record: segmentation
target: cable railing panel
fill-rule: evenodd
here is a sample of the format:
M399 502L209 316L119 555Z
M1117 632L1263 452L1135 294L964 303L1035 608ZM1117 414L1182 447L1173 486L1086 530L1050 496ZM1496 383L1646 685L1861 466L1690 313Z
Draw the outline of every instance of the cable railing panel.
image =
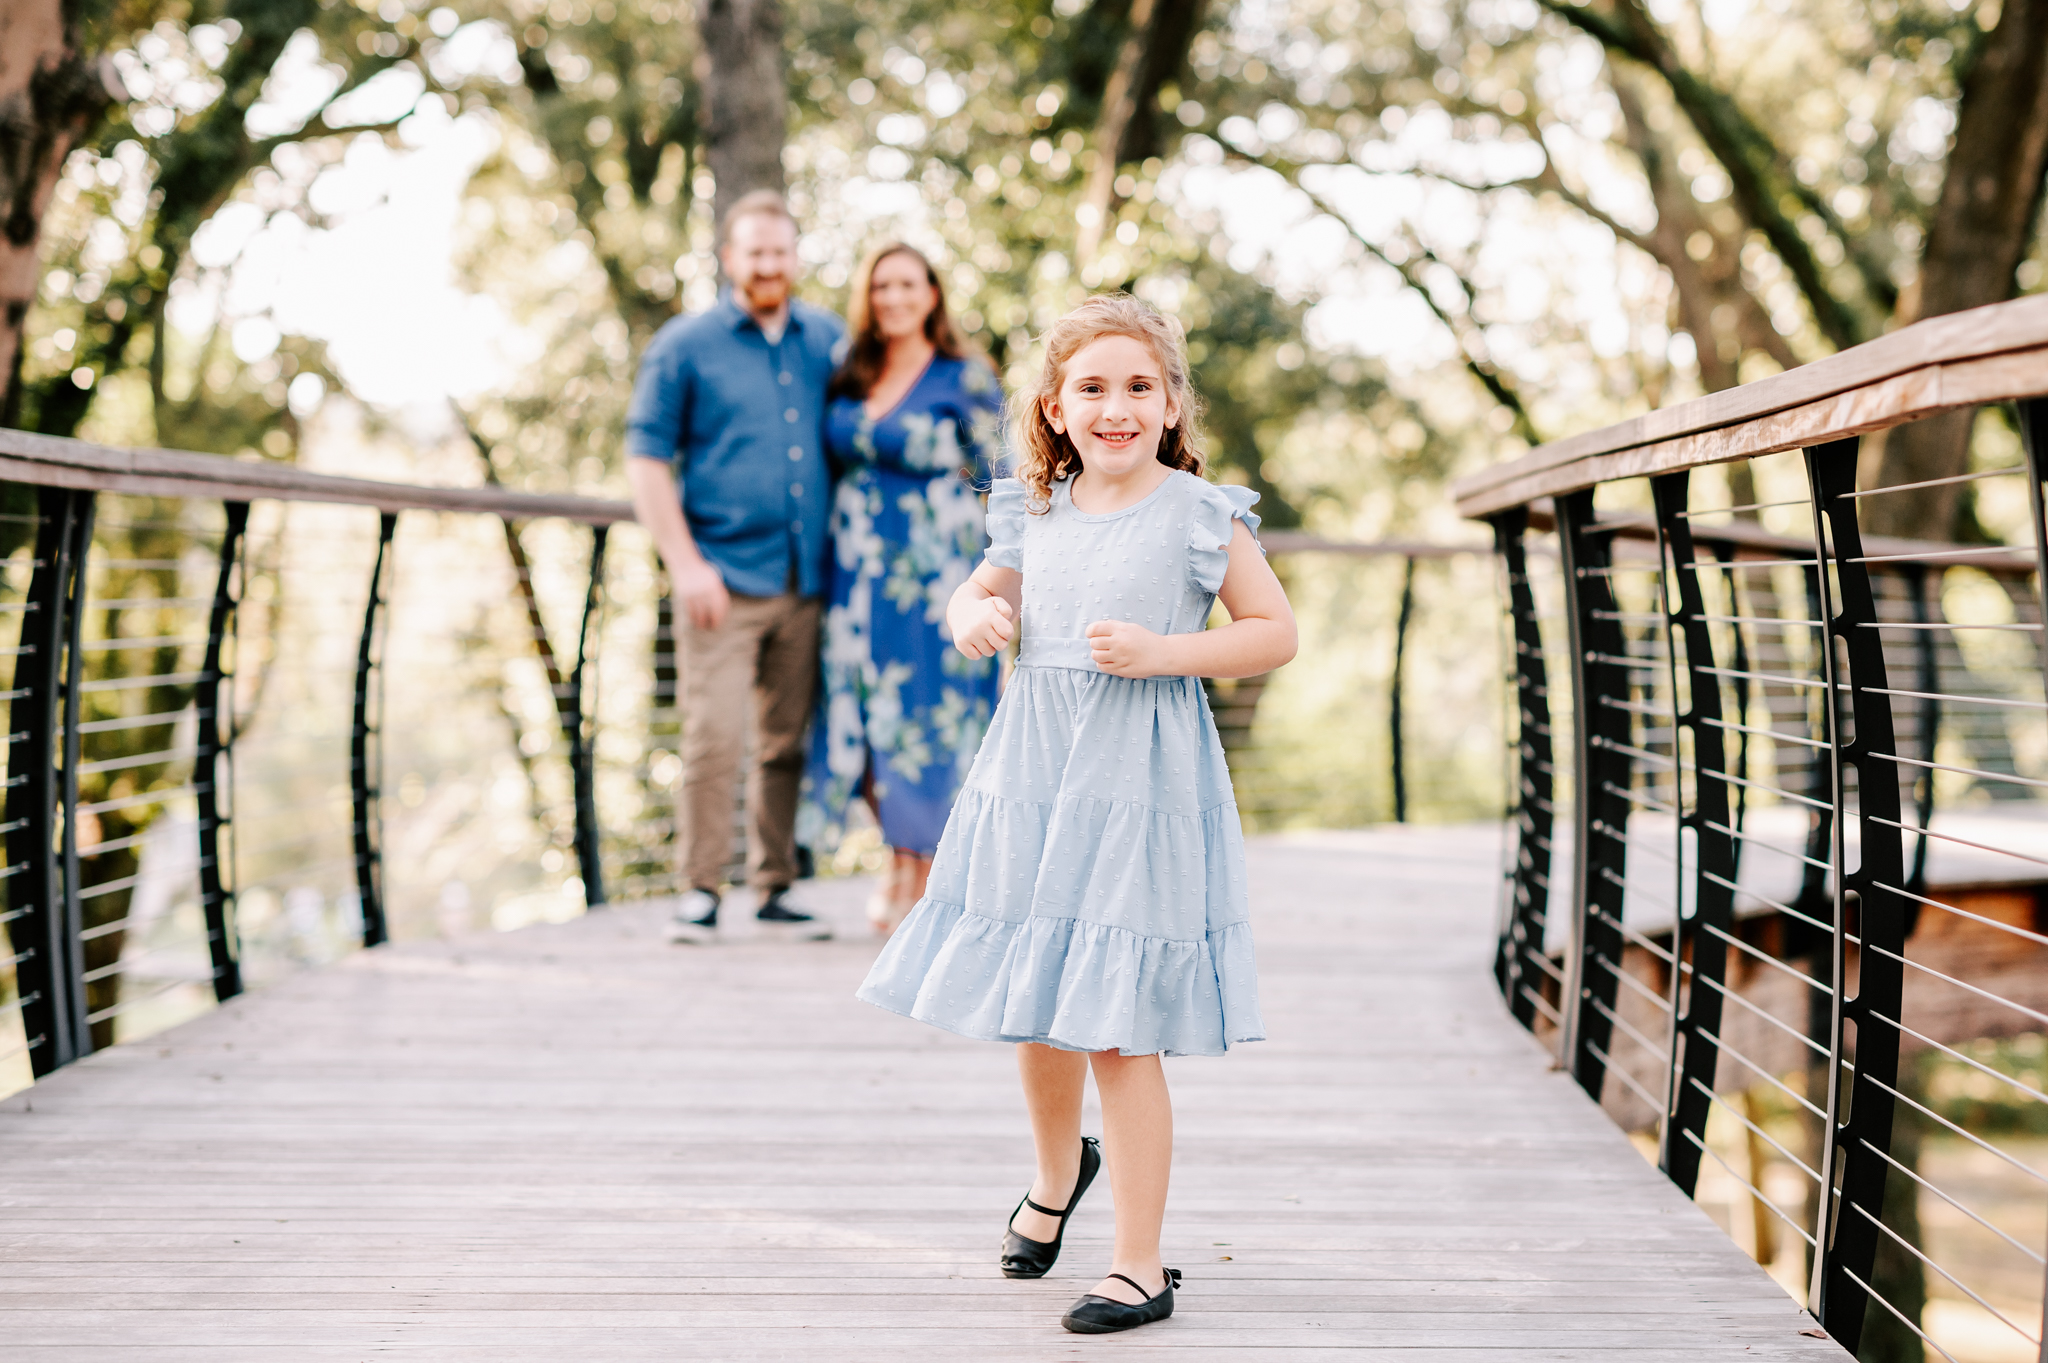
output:
M1575 680L1537 716L1591 764L1544 871L1567 890L1543 936L1544 956L1564 977L1558 1023L1574 1077L1853 1353L1863 1332L1901 1329L1940 1356L1977 1357L1959 1331L2004 1332L2014 1356L2036 1357L2048 1244L2048 904L2048 651L2041 590L2048 538L2042 479L2048 434L2048 302L1951 317L1921 331L1954 353L1928 361L1900 337L1689 406L1548 448L1460 485L1461 507L1503 528L1558 527L1573 636L1523 666ZM1947 407L2014 398L2005 424L2021 436L2022 463L1998 446L1967 472L1872 483L1860 435ZM1881 508L1954 485L1989 500L1994 543L1941 543L1868 534ZM1624 1010L1660 981L1673 1005L1665 1050L1646 1068L1632 1059L1656 1033ZM1668 620L1626 598L1646 559ZM1687 1029L1687 999L1718 1004L1717 1022ZM2010 327L2042 333L2015 348L1985 340ZM1503 1000L1541 1036L1546 1030L1505 987ZM1654 883L1676 858L1677 894Z

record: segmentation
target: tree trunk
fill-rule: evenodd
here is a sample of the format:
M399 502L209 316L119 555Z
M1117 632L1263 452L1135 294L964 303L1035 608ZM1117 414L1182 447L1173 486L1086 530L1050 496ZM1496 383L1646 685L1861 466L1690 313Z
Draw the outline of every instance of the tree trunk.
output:
M781 158L786 134L787 96L782 46L783 20L780 0L701 0L699 23L706 64L702 81L707 109L705 159L715 181L714 215L721 223L728 208L744 194L761 189L782 190L786 186Z
M1163 149L1157 97L1162 86L1178 78L1185 66L1194 35L1201 23L1205 0L1133 0L1125 39L1104 93L1094 140L1098 158L1085 189L1076 254L1084 264L1095 254L1108 223L1108 217L1117 199L1113 188L1120 167L1160 153Z
M1956 132L1941 193L1931 221L1917 286L1900 303L1902 323L2006 300L2014 293L2015 271L2025 255L2039 206L2048 154L2048 0L2005 0L1998 23L1985 37L1963 81ZM1948 413L1892 430L1882 443L1873 485L1886 486L1953 476L1967 471L1972 408ZM1922 496L1873 498L1867 510L1870 532L1935 539L1976 538L1962 522L1961 484L1926 489Z
M81 51L77 0L12 0L0 10L0 204L5 217L0 219L0 425L17 425L24 322L39 283L38 250L41 223L64 161L111 98L95 63Z

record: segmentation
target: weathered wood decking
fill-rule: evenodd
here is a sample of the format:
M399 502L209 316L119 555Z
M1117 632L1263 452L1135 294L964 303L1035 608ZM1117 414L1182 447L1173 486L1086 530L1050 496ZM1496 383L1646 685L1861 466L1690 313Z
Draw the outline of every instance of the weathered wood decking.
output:
M1083 1206L1052 1278L1005 1282L992 1262L1002 1221L1028 1177L1028 1144L1009 1055L859 1006L849 997L874 949L859 930L857 886L816 888L850 938L827 945L662 946L653 906L614 908L567 925L379 950L244 999L161 1038L94 1057L0 1104L0 1354L11 1360L698 1360L1070 1360L1112 1352L1498 1360L1844 1358L1770 1280L1649 1166L1498 1006L1487 971L1497 856L1493 833L1468 828L1257 840L1250 849L1270 1041L1219 1060L1171 1061L1180 1135L1167 1257L1188 1275L1175 1319L1125 1336L1081 1339L1058 1330L1059 1310L1102 1271L1112 1217L1106 1182Z

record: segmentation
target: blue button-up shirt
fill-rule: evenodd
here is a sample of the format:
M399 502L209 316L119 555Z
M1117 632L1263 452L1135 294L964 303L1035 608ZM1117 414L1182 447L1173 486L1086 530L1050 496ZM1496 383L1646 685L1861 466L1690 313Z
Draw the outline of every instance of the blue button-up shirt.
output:
M794 301L783 335L772 344L753 317L726 295L704 313L674 319L659 329L642 358L627 416L627 454L668 461L677 469L685 518L701 552L719 571L730 591L772 597L794 587L803 596L821 595L824 583L830 477L823 449L824 398L844 324L827 311Z

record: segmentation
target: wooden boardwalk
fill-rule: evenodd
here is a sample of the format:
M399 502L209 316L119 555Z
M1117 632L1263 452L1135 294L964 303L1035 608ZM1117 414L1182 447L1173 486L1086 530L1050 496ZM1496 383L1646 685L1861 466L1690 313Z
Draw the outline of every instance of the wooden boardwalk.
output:
M655 905L614 908L566 925L379 950L244 999L152 1041L103 1053L0 1105L0 1354L11 1360L759 1360L1064 1361L1130 1351L1209 1357L1698 1360L1845 1357L1772 1282L1648 1165L1498 1006L1488 974L1497 846L1491 830L1443 829L1255 840L1250 850L1269 1041L1218 1059L1171 1062L1181 1142L1165 1242L1187 1279L1173 1320L1122 1337L1070 1337L1056 1317L1104 1268L1112 1216L1106 1181L1084 1204L1053 1277L1009 1283L994 1268L997 1237L1031 1164L1010 1055L860 1006L849 997L874 951L858 925L858 886L813 889L850 936L836 943L664 947Z

